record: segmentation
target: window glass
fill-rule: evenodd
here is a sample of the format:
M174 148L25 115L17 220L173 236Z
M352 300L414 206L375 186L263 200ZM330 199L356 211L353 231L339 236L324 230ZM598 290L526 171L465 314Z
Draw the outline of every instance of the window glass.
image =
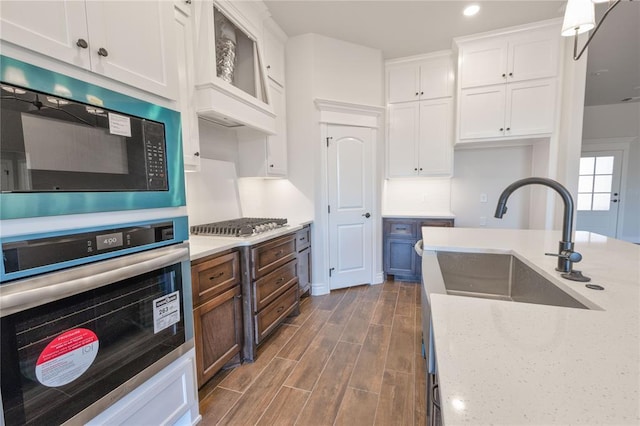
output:
M607 192L607 193L611 192L612 180L612 175L602 175L600 176L595 176L594 183L593 192Z
M587 193L585 194L578 194L577 203L577 209L580 210L591 210L592 193Z
M604 156L602 157L597 157L596 160L595 170L595 174L613 174L613 168L614 156Z
M610 207L610 193L604 194L593 194L593 205L592 210L597 211L608 211Z
M584 175L593 174L594 170L595 158L593 157L584 157L580 159L579 175Z
M579 193L592 192L593 188L593 180L594 180L592 175L587 175L589 176L580 176L579 178L578 191Z

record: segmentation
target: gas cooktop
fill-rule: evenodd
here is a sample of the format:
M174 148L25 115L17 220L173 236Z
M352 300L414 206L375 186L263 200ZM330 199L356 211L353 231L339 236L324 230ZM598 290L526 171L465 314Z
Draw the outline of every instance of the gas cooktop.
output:
M264 232L282 227L287 225L287 219L277 218L241 218L230 220L217 222L206 224L191 226L190 231L192 235L219 236L242 237L255 235Z

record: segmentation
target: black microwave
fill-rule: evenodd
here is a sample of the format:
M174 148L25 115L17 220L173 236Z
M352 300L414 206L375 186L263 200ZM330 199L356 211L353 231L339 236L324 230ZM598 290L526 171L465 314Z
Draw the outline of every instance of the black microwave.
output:
M0 82L0 154L2 172L0 178L2 208L0 219L9 219L69 214L181 206L185 205L183 168L179 113L165 108L2 56Z

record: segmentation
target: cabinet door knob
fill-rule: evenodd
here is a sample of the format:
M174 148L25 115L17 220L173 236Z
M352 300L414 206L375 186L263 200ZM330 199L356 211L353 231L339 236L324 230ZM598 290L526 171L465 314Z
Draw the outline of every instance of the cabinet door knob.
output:
M420 171L424 170L422 169L424 168L419 168Z
M370 218L371 214L368 212L364 214L361 215L366 218Z
M108 51L106 49L101 47L102 48L99 48L97 53L98 53L99 56L107 57L108 55Z
M194 155L195 157L199 157L200 155L200 153L199 152L195 152Z
M417 171L418 169L419 168L414 168L414 171Z
M185 3L190 5L192 2L192 0L185 0Z
M508 127L507 126L506 131L510 131L510 127Z
M512 71L511 73L510 71L509 76L512 77L513 75Z
M274 168L274 165L272 164L271 163L269 167L271 168Z
M500 132L504 131L504 128L500 128L499 131L502 131Z
M267 70L268 70L272 67L269 65L266 66Z
M504 72L502 75L503 78L506 78L506 74Z
M81 48L85 49L89 46L88 45L87 41L81 38L77 40L76 45Z
M420 95L424 95L424 92L422 91L421 90Z

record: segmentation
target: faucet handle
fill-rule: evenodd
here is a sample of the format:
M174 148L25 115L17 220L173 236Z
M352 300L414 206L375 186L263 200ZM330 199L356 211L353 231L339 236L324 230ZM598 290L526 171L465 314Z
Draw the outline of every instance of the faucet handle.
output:
M568 250L564 250L559 253L560 254L554 253L545 253L545 255L558 257L569 260L570 262L577 263L581 261L582 260L582 256L580 253Z

